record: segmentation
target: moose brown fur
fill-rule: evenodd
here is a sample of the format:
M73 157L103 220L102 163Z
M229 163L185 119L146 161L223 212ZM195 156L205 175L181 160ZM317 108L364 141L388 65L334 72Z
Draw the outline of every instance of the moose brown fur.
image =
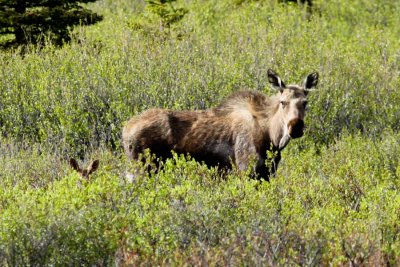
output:
M167 158L171 156L171 150L180 153L189 154L195 159L203 162L210 166L230 169L233 162L240 170L246 170L252 160L255 160L254 177L268 180L270 175L275 173L281 157L280 152L292 138L298 138L303 135L304 125L304 119L308 92L318 84L318 73L313 73L307 76L302 85L286 85L274 71L268 69L268 79L273 87L279 90L277 95L270 97L258 91L244 91L235 93L226 99L216 108L198 111L176 111L160 109L150 109L130 119L123 129L122 134L124 149L129 158L137 160L144 149L148 149L158 157ZM267 151L274 152L270 163L266 164Z

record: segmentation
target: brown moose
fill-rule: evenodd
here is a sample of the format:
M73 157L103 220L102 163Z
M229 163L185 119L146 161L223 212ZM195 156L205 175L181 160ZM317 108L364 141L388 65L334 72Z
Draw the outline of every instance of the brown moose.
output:
M81 168L78 163L76 159L72 158L70 158L70 164L71 168L78 172L82 177L82 178L89 179L89 175L90 175L99 168L99 160L95 160L90 163L87 168Z
M189 154L195 159L203 162L209 166L217 166L221 168L232 169L232 162L241 170L247 170L251 161L255 162L254 176L258 179L269 180L270 174L275 174L279 162L281 158L281 151L292 138L298 138L303 135L304 127L304 119L308 92L318 84L318 73L314 72L307 76L302 85L286 85L274 71L268 69L268 79L274 89L278 89L279 93L270 97L258 91L245 91L237 92L227 98L218 106L212 109L196 111L176 111L160 109L150 109L130 119L123 129L122 136L125 153L131 159L137 160L144 150L148 149L159 158L167 158L172 155L171 150L180 153ZM267 151L271 151L273 156L267 161Z

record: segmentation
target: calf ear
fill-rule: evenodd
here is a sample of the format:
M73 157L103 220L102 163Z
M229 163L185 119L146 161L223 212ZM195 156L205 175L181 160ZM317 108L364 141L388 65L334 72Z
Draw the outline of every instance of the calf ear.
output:
M303 85L303 86L305 90L309 90L315 87L318 83L319 74L316 72L309 74L305 79Z
M286 86L277 73L270 69L269 68L267 72L268 76L268 80L274 89L276 89L280 91L281 93L286 87Z
M70 163L71 168L79 172L80 170L80 168L78 163L74 158L70 158L69 165Z
M90 165L89 164L87 171L88 169L88 175L89 175L98 169L99 165L99 160L95 160L93 161L92 161Z

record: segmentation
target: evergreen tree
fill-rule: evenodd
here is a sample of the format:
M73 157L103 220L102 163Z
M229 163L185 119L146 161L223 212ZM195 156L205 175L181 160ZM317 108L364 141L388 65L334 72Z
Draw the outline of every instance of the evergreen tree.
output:
M32 0L28 1L16 0L0 0L0 35L14 35L14 39L3 42L3 46L16 45L21 45L31 43L36 44L40 41L44 34L48 34L55 45L61 45L65 42L70 41L69 31L71 27L78 24L87 25L93 24L102 20L102 16L95 13L81 6L80 3L85 3L94 2L97 0Z
M176 2L176 0L146 0L148 7L150 11L156 14L160 17L162 26L165 28L170 28L171 24L175 23L179 21L185 16L188 11L187 9L183 8L178 8L174 7L173 2Z

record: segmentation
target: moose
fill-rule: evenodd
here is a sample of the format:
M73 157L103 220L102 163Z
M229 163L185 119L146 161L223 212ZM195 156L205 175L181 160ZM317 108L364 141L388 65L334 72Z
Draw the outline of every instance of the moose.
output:
M269 69L267 73L269 83L280 92L270 97L258 91L241 91L234 93L223 101L220 105L212 109L188 111L177 111L161 109L150 109L137 116L132 117L123 128L122 135L124 150L128 158L137 161L147 148L158 158L164 159L172 156L172 150L178 153L188 154L197 161L203 162L207 165L229 170L235 165L240 170L246 170L253 165L252 175L256 179L269 181L269 177L275 174L281 157L281 152L291 140L302 136L305 128L304 120L307 103L307 94L317 85L319 76L317 72L309 74L301 85L286 85L275 71Z
M70 158L69 163L70 167L76 171L77 171L80 176L85 179L88 180L90 175L98 169L99 165L99 160L94 160L89 164L87 168L81 168L79 165L79 164L76 159L72 158Z

